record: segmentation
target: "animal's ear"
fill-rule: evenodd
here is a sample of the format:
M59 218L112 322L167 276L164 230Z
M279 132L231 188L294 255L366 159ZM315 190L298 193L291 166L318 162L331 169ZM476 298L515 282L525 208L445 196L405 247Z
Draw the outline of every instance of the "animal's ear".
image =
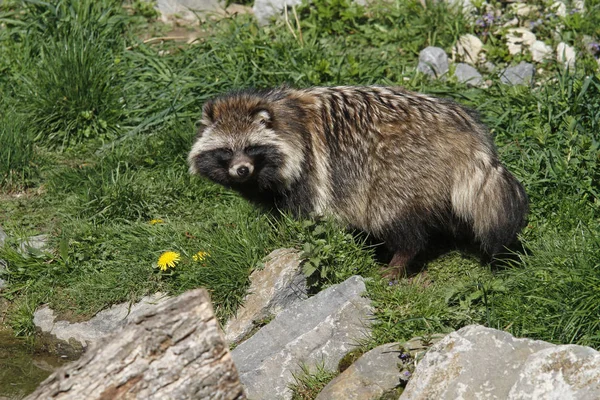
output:
M265 107L259 107L254 110L252 114L254 120L267 127L272 127L273 121L273 115L271 111Z
M210 100L205 103L203 107L202 114L201 124L205 126L209 126L213 124L214 122L214 113L215 109L214 102Z

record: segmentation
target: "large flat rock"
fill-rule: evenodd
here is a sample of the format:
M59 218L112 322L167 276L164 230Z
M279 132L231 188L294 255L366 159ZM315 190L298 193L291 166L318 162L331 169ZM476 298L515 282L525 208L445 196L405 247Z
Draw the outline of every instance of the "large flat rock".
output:
M506 332L475 325L470 325L450 334L433 346L418 365L400 400L417 400L434 399L438 400L473 399L521 400L530 399L558 400L571 399L585 400L600 399L600 353L589 347L570 345L557 346L543 341L516 338Z
M293 304L255 334L232 351L232 356L249 399L291 399L291 393L287 386L294 381L293 374L300 371L301 365L313 366L322 362L326 369L335 370L340 359L369 334L369 327L372 313L369 300L361 295L366 291L362 277L354 276L342 283L331 287L304 301Z

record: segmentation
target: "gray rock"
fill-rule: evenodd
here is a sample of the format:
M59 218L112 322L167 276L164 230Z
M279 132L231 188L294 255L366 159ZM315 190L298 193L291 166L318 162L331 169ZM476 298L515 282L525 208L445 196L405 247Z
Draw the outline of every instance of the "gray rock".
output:
M281 15L286 7L299 6L302 2L302 0L255 0L254 4L252 9L257 20L260 25L264 25L268 23L271 18Z
M55 316L54 311L47 306L43 306L35 311L33 323L43 336L50 336L56 339L73 345L73 341L80 345L84 348L96 342L101 338L120 327L125 325L127 321L161 303L169 299L163 294L157 293L153 295L144 297L140 302L134 304L126 303L118 304L100 312L88 321L77 323L71 323L67 321L55 321Z
M516 66L508 67L501 73L500 78L502 83L514 85L523 84L532 84L535 72L535 67L531 64L523 61Z
M483 84L483 78L481 74L473 67L467 64L463 63L457 63L454 74L458 81L473 86L479 86Z
M173 19L179 19L186 20L190 22L197 22L198 20L196 13L216 12L224 9L223 2L216 0L156 0L156 9L160 12L163 22L168 22Z
M0 259L0 291L2 291L7 285L6 281L2 278L3 272L6 268L6 263L4 260ZM0 247L3 247L7 236L1 226L0 227Z
M46 249L48 245L48 236L44 234L34 236L30 237L22 241L19 246L20 251L24 253L34 251L42 251Z
M600 399L600 353L590 348L572 345L557 346L546 342L527 339L518 339L505 332L480 326L472 325L450 334L432 347L417 366L416 370L400 398L402 400L433 399L496 399L500 400L535 399Z
M440 77L449 71L448 57L445 51L441 48L429 46L421 51L419 55L419 62L417 68L418 71L431 76Z
M400 373L398 366L400 352L398 343L393 343L380 346L366 353L362 356L342 373L330 382L319 394L315 400L364 400L379 399L383 394L399 385L400 381Z
M354 276L342 283L331 287L306 300L294 304L282 312L272 321L232 351L232 356L249 399L290 399L291 395L288 385L294 381L293 374L299 372L302 365L312 366L323 362L326 369L334 370L342 357L357 346L358 341L365 338L369 333L369 327L372 313L369 300L361 296L365 291L365 286L362 278Z
M238 310L237 315L226 324L225 331L226 341L230 344L236 344L252 331L257 322L275 316L295 302L306 299L307 295L306 280L302 272L299 253L293 249L277 249L267 256L264 268L253 272L250 277L251 285L242 307Z
M7 237L6 233L4 231L0 225L0 247L4 246L5 241Z

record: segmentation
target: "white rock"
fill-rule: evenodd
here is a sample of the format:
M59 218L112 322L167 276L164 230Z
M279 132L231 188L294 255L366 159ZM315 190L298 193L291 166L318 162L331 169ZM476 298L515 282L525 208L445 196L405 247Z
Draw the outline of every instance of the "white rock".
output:
M537 62L541 62L547 59L552 58L553 51L552 47L537 39L531 46L530 50L531 52L533 61Z
M508 30L506 37L508 49L510 54L514 55L521 54L525 48L529 48L536 40L536 36L529 30L525 28L512 28Z
M572 69L575 68L576 57L576 53L573 47L568 45L562 41L557 47L557 61L562 64L566 68Z
M551 10L553 10L556 15L560 17L565 17L567 14L567 9L565 4L561 1L556 1L550 6Z
M581 12L582 10L583 12L585 8L585 4L584 0L574 0L572 4L573 4L573 9L574 9Z
M476 65L479 61L479 55L483 48L483 44L480 39L476 36L471 34L465 34L460 37L457 42L453 48L452 53L453 59L463 61L467 63L472 65Z
M511 6L514 12L519 16L527 16L536 11L539 8L533 5L528 5L524 3L513 3Z

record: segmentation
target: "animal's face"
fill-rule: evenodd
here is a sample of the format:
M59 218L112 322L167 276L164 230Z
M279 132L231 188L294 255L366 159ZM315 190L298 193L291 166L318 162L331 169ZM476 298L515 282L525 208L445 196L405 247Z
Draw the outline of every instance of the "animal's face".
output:
M276 115L272 109L258 98L232 95L227 97L210 101L204 105L202 124L197 138L188 157L190 172L202 175L222 185L242 190L255 190L259 191L278 190L287 187L299 172L300 165L294 165L293 155L296 150L277 129Z

